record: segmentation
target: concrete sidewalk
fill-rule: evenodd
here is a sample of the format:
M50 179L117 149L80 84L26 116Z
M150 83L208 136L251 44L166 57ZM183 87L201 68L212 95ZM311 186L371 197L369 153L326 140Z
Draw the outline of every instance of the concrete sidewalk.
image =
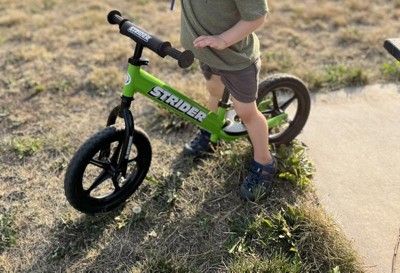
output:
M400 86L392 85L374 85L361 88L344 89L327 94L316 95L313 99L310 117L303 132L299 137L309 148L309 155L316 164L317 171L314 182L322 204L330 214L343 229L348 238L353 241L359 252L363 257L366 266L365 271L383 273L392 272L392 262L395 247L399 238L400 226ZM395 260L395 272L400 272L400 252Z

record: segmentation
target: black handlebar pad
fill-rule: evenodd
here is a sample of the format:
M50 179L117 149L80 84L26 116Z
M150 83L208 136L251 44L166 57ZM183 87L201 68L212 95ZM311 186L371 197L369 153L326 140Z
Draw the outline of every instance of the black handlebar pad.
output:
M391 38L393 39L389 39L385 40L384 44L384 48L394 57L399 61L400 61L400 38L395 39Z
M120 33L130 38L136 42L158 54L160 56L164 58L167 55L177 60L178 60L178 65L182 68L186 68L190 66L194 61L194 54L189 50L182 52L172 47L169 42L165 42L151 35L150 34L134 25L133 23L128 20L123 18L120 12L114 10L109 13L107 19L110 24L118 24L120 29Z

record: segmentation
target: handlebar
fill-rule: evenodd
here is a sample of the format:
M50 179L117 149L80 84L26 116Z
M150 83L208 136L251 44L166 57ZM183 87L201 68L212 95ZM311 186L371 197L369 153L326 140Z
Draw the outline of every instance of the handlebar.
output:
M393 38L389 39L386 39L384 42L384 48L394 57L399 61L400 61L400 38Z
M194 54L190 50L186 50L182 52L175 48L171 46L170 42L163 41L151 35L145 31L139 28L127 19L123 18L119 11L114 10L108 13L107 19L110 24L118 24L120 29L120 33L130 38L136 42L158 54L159 56L163 58L168 55L178 61L178 65L182 68L186 68L190 66L194 61Z

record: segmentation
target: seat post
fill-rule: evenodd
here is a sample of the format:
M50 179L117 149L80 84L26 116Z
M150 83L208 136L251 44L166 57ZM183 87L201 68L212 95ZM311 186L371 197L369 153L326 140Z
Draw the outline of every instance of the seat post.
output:
M228 108L232 105L229 103L229 99L230 95L229 92L225 87L221 100L219 102L218 106L226 109L227 108Z

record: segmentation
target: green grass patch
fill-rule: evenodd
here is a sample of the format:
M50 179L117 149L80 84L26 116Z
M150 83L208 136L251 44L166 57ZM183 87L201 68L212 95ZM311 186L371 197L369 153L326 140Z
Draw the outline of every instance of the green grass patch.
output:
M323 88L334 89L341 88L351 86L360 86L368 84L368 74L360 67L348 67L344 65L330 65L325 67L324 73L319 73L310 78L310 89L312 90L325 89Z
M263 60L264 64L262 67L262 74L267 73L275 73L280 72L278 73L287 72L294 67L294 63L290 55L286 52L269 52L269 51L263 54Z
M361 272L357 255L346 245L346 239L342 237L330 220L319 209L311 208L302 203L302 206L288 206L273 214L264 211L254 216L242 218L231 222L231 236L226 245L232 256L232 261L228 266L232 272L353 272ZM243 257L252 257L249 261L243 263Z
M23 158L27 156L30 156L34 154L42 149L44 145L44 140L41 138L26 137L22 137L16 139L12 141L12 148L15 153L16 153L18 158Z
M279 163L278 170L279 168L279 174L278 178L285 180L290 181L301 189L304 189L311 184L311 177L315 171L315 167L313 162L309 160L306 154L306 147L300 143L295 141L290 145L281 145L277 148L275 148L275 153Z
M389 80L400 81L400 62L398 61L396 62L385 63L381 65L381 70L385 78L386 78Z
M16 239L16 233L14 223L14 213L10 210L5 210L0 212L0 252L1 252L6 248L11 246L16 245L17 240Z
M274 256L269 259L263 259L257 256L253 255L242 255L227 265L227 272L234 273L255 273L253 272L262 273L274 273L279 272L292 273L303 272L303 265L296 261L291 258L285 256L285 255L281 253Z

